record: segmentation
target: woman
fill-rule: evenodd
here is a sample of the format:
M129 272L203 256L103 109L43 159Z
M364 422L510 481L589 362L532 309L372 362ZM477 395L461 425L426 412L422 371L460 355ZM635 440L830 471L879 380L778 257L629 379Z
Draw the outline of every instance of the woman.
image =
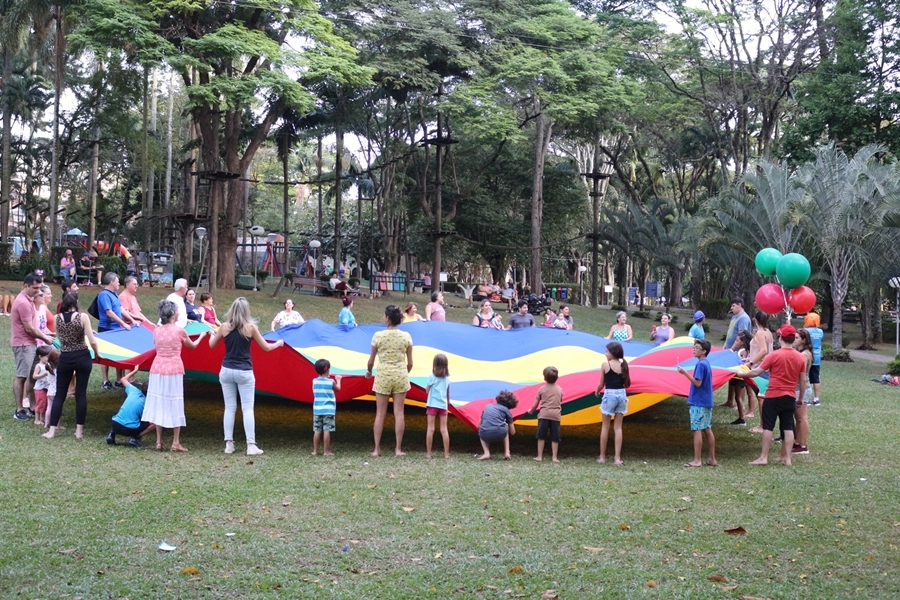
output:
M76 273L76 264L71 249L67 249L64 256L60 259L60 274L63 279L75 279Z
M205 292L200 295L201 304L199 308L203 313L203 322L216 327L221 326L221 322L217 318L216 312L213 303L213 298L211 294L207 292Z
M670 315L666 314L662 314L660 318L660 326L653 326L651 333L651 339L655 346L659 346L668 341L672 340L675 336L674 328L670 327Z
M203 314L202 312L195 303L196 299L196 295L195 290L191 290L189 289L185 296L185 307L188 320L194 320L192 321L202 322L203 318Z
M407 323L426 320L422 316L418 314L417 309L417 304L413 302L409 302L404 310L403 323Z
M356 327L357 323L355 317L352 312L353 304L353 298L345 295L342 299L343 307L339 314L339 324L351 327Z
M180 443L180 429L186 425L184 406L183 377L185 372L181 357L182 347L194 350L208 332L202 332L196 340L191 340L184 329L176 324L178 316L178 308L174 302L164 299L158 304L158 314L160 326L156 327L153 333L156 355L151 366L144 409L140 421L154 424L156 433L156 450L163 451L162 432L163 428L173 429L172 452L188 452Z
M225 321L209 341L210 349L215 348L224 338L225 354L219 376L225 407L223 422L226 455L235 452L233 433L238 394L240 395L242 414L247 446L247 456L262 455L264 451L257 446L255 436L254 400L255 382L250 351L250 340L255 341L260 348L267 352L283 346L285 342L280 339L273 343L266 342L259 331L256 320L252 318L247 300L243 297L238 297L234 301L225 316Z
M809 369L813 362L813 344L810 333L804 329L800 329L793 347L803 355L806 362L806 368L803 375L806 379L806 387L804 397L799 397L799 386L795 411L795 442L791 450L791 454L809 454L807 443L809 434L808 407L809 402L812 398L813 391L810 385L808 375Z
M289 298L285 300L283 307L285 308L276 315L271 324L271 331L287 325L302 324L305 322L301 314L294 310L294 302Z
M52 291L49 285L42 284L39 292L34 301L37 318L37 328L48 336L53 337L55 330L55 324L53 321L53 316L48 307L52 299ZM44 341L37 339L38 345L42 345Z
M616 315L616 323L611 327L606 339L609 339L620 342L633 340L633 332L631 326L627 324L627 313L624 311L619 311Z
M754 332L749 346L748 357L746 361L750 369L757 368L766 356L773 351L774 337L768 326L768 314L758 310L754 313L753 324ZM758 409L761 415L765 392L765 387L762 388L758 397L754 389L753 380L748 380L748 413L747 417L754 417L754 397L758 405ZM750 429L750 433L762 433L761 425ZM766 383L768 372L761 377L761 382Z
M426 305L425 318L428 321L446 321L446 315L444 307L444 298L442 292L436 291L431 294L431 301Z
M492 327L502 329L502 317L499 315L493 312L490 300L483 300L480 306L479 312L473 317L472 325L482 328L490 328Z
M373 387L376 397L376 416L373 428L375 447L371 455L377 457L381 452L380 445L389 399L393 399L396 437L395 456L402 456L406 454L400 449L405 428L404 405L406 393L410 388L409 373L413 366L412 350L413 346L412 338L407 332L396 329L402 318L400 308L394 305L390 305L385 308L384 323L388 326L386 330L376 332L372 338L370 355L367 366L366 378L372 378L376 355L379 360L378 368Z
M86 336L96 358L100 359L97 341L94 337L89 316L79 311L77 295L70 292L64 296L60 311L55 320L57 335L61 345L57 371L57 387L49 421L49 431L42 436L51 440L55 435L71 380L75 374L76 427L75 438L82 439L87 410L87 387L92 369L91 354L85 343Z

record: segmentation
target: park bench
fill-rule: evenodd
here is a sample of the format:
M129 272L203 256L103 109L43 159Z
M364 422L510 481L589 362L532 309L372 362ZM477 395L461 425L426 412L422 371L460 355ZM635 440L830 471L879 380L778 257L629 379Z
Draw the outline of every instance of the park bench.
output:
M308 292L314 294L320 293L323 294L327 291L329 291L328 284L315 277L302 277L294 275L293 280L293 291L298 292ZM305 287L310 288L311 289L301 289Z

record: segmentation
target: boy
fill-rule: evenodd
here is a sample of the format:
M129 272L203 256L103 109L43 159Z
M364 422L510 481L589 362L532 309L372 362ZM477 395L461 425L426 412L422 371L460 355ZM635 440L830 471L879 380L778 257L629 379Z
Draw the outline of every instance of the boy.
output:
M705 339L705 331L703 325L705 318L705 314L701 311L694 312L694 323L689 331L689 336L694 338L696 340L700 340Z
M109 445L116 445L116 434L130 437L128 445L134 447L142 447L140 438L156 428L152 423L141 421L145 402L146 384L132 381L140 368L136 366L133 370L125 374L120 380L126 394L126 398L119 410L111 419L111 429L106 439Z
M318 359L314 366L318 377L314 379L312 384L314 397L313 408L313 426L314 434L312 455L317 455L320 439L323 438L323 454L328 457L333 455L330 445L330 433L335 431L335 423L336 403L335 392L340 390L341 375L336 375L331 380L330 369L330 362L326 359Z
M533 459L539 462L543 460L546 434L549 428L551 439L552 462L558 463L558 449L560 438L561 405L563 396L563 390L556 383L558 379L558 370L551 366L544 369L543 374L545 384L539 389L534 402L529 412L534 413L540 408L538 415L537 444L537 456Z
M699 467L703 465L701 457L702 451L702 433L706 432L708 447L709 457L705 464L709 466L717 466L715 455L715 440L711 427L711 422L713 403L712 374L707 357L711 349L711 344L707 339L695 340L693 348L694 356L697 360L693 376L689 375L684 368L678 366L678 371L692 382L688 397L691 426L694 438L694 461L685 463L685 467Z
M510 409L515 408L519 402L516 397L511 391L503 390L496 396L496 403L485 406L479 425L479 437L484 453L477 458L482 461L490 459L489 443L504 442L504 460L511 460L509 436L516 434Z

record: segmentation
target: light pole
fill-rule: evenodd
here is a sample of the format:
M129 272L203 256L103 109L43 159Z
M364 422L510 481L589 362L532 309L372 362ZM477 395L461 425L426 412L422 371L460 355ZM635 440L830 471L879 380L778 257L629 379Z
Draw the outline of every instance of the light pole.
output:
M194 229L194 231L197 236L199 240L200 260L199 258L200 270L197 285L200 286L202 282L202 280L204 265L203 249L204 239L207 233L207 229L201 226Z
M580 288L580 303L583 307L585 305L584 292L584 278L585 274L588 269L586 265L580 265L578 268L579 272Z
M895 356L900 354L900 277L892 277L888 283L895 291L895 339Z
M267 237L271 251L272 263L272 268L270 271L270 275L275 275L275 271L277 270L277 253L276 255L274 244L278 234L275 232L268 232Z
M314 277L318 276L316 270L318 267L318 250L322 243L318 240L314 239L308 243L309 247L313 250L314 256L313 255L314 269Z
M249 232L251 236L252 249L251 252L251 260L253 261L254 269L254 284L253 291L258 291L257 282L257 269L258 267L255 256L256 252L256 238L265 234L265 229L257 225L249 227Z

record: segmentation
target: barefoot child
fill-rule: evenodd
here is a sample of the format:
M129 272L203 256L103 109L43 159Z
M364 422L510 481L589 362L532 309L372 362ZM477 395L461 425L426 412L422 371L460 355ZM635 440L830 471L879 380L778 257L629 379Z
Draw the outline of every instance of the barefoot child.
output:
M48 390L51 383L55 387L54 369L49 362L51 351L55 350L51 344L37 347L36 354L36 361L33 369L32 376L34 382L34 386L33 390L35 402L35 425L43 425L46 421L46 415L48 404Z
M427 421L426 438L426 458L432 458L432 447L436 415L440 420L440 429L443 441L445 459L449 457L449 434L447 426L449 401L450 379L449 375L448 362L446 355L439 353L433 358L433 371L427 381L427 388L426 417Z
M534 402L529 412L534 413L540 408L538 415L537 444L537 456L533 459L538 462L542 461L546 435L549 429L551 441L552 462L558 463L558 449L560 438L561 405L563 396L563 390L556 383L558 379L558 370L551 366L544 369L543 374L545 384L539 389Z
M627 395L626 388L631 384L627 362L624 359L624 353L622 345L618 342L608 342L606 353L607 360L602 366L599 383L596 393L599 397L604 387L606 388L603 394L601 406L602 420L600 444L600 455L597 462L602 464L606 462L606 450L609 432L610 420L615 416L614 429L614 465L619 466L625 465L621 458L622 436L622 424L623 418L627 411Z
M698 361L695 366L693 376L688 374L684 368L678 366L678 372L688 378L691 382L688 398L688 402L690 413L690 422L694 440L694 461L685 464L686 467L701 467L702 443L703 432L707 436L709 451L709 457L706 463L709 466L717 466L715 455L715 439L711 427L712 410L713 406L712 372L707 357L711 349L711 343L703 338L694 342L693 348L694 356Z
M503 390L496 396L496 403L485 406L479 425L479 437L483 450L483 454L477 458L481 460L490 460L490 453L489 444L502 441L504 445L504 460L511 460L509 437L516 434L510 409L515 408L519 402L516 397L511 391Z
M313 426L314 434L312 455L317 455L321 437L323 444L323 456L333 456L330 444L330 435L335 429L335 423L336 405L335 392L341 390L341 375L335 375L333 380L330 373L330 362L326 359L318 359L314 366L318 377L314 379L312 384L314 397L313 408Z
M155 425L147 421L141 421L146 399L146 383L133 381L140 367L136 366L133 370L125 374L120 380L126 394L126 398L118 411L111 419L111 429L106 439L107 444L116 446L116 435L129 436L128 445L134 447L142 447L141 437L155 430Z

